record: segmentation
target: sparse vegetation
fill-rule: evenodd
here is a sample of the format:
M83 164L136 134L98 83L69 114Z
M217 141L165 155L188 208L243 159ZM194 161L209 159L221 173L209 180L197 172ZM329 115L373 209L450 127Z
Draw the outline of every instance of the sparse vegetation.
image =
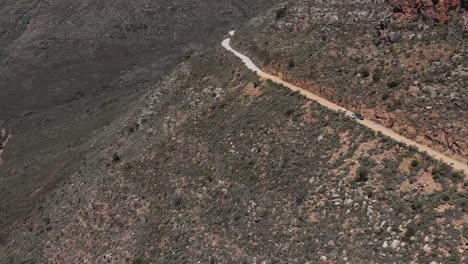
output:
M379 82L381 80L382 76L382 71L380 69L376 69L373 73L372 79L373 77L373 82Z
M463 219L466 197L452 179L461 177L428 156L359 125L355 122L304 98L298 93L259 78L245 69L239 60L224 50L215 49L203 55L193 55L172 74L153 86L148 96L129 113L115 131L122 131L125 124L142 124L130 134L107 131L97 135L97 139L110 139L110 143L86 158L80 171L57 189L37 215L23 221L26 228L19 229L8 248L0 253L20 263L28 256L35 254L33 241L49 241L37 258L64 259L77 263L86 259L106 260L118 263L144 263L156 260L162 263L222 263L281 262L316 263L320 258L335 263L385 263L389 262L450 263L452 257L438 252L457 253L464 230L452 228ZM390 75L383 74L379 84L355 76L357 66L373 62L380 52L359 53L355 45L363 46L366 41L348 41L346 49L314 54L316 62L331 54L340 58L345 68L352 55L359 62L336 76L327 61L320 64L320 69L309 67L301 53L294 53L297 66L292 72L307 68L307 76L314 76L321 82L318 88L333 97L345 89L351 91L353 100L366 98L370 104L379 101ZM295 10L310 10L306 8L293 8L276 23L276 10L254 21L256 26L266 20L266 29L280 32L274 42L258 31L245 29L245 34L261 35L259 46L268 39L268 49L282 48L282 33L291 40L303 30L309 39L321 41L320 35L314 36L314 28L307 28L307 20L295 19ZM348 23L340 24L341 17L353 12L345 12L337 18L328 17L326 38L333 41L333 27L347 27ZM399 107L405 111L406 94L396 87L386 105L401 99ZM399 42L389 42L383 37L381 47L395 46L393 55L398 57L406 40L403 36ZM123 159L118 163L108 162L110 153L118 153ZM280 56L283 70L287 68L287 54ZM291 1L288 5L301 5L311 1ZM245 37L243 41L247 45L258 38ZM333 85L336 78L344 88ZM307 54L316 51L307 46ZM399 67L391 65L385 72ZM348 8L345 3L335 8ZM427 252L427 247L434 249L432 254ZM337 46L342 42L327 42ZM311 11L322 6L320 2Z
M356 180L358 182L366 182L368 179L369 171L368 167L364 166L361 166L358 171L358 172Z
M295 62L293 58L289 59L288 63L288 67L291 68L295 67Z
M358 72L361 76L362 78L366 78L370 75L369 70L370 69L366 66L363 66L359 68Z
M454 156L461 158L467 157L468 142L463 127L463 110L460 103L443 94L442 90L451 89L457 94L462 94L463 84L458 83L462 77L446 78L461 69L460 48L463 44L463 30L459 20L455 18L446 24L435 26L432 22L400 21L406 16L383 22L376 16L368 16L364 15L377 12L383 16L391 16L391 10L365 4L343 3L338 9L347 11L336 18L330 9L330 2L313 3L314 8L310 9L310 1L288 3L288 15L278 20L265 18L235 37L234 46L246 53L257 62L266 66L274 72L278 72L294 83L310 85L315 92L348 109L358 106L367 109L381 110L385 112L397 112L406 113L391 121L392 127L413 132L408 135L413 138L426 136L426 132L431 131L435 135L444 130L448 141L431 138L427 140L435 147L447 150ZM271 60L266 64L262 59L262 55L250 48L267 40L270 44L265 52L271 55ZM369 118L384 125L387 118L376 118L372 114ZM443 106L431 111L426 111L427 107L435 104ZM297 67L291 67L287 58L293 58ZM294 10L311 10L309 15L303 14ZM353 16L357 13L364 14L360 20ZM408 87L413 87L413 93L408 92ZM422 115L419 119L411 118L416 115ZM448 12L454 15L456 8ZM456 129L450 128L454 124L458 124ZM326 32L317 24L327 28ZM328 28L331 22L335 27ZM352 34L342 34L347 31Z
M388 81L387 84L388 87L394 89L392 88L396 88L400 85L400 81L395 79Z

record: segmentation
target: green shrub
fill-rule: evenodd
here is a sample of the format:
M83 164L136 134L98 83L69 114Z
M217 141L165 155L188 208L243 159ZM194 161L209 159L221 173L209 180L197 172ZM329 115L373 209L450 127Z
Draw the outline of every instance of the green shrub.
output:
M459 172L452 172L450 175L452 179L456 182L463 180L463 177L461 173Z
M382 71L380 69L376 69L374 72L372 77L373 81L373 82L377 82L381 80L382 75Z
M121 159L118 153L114 152L112 156L112 160L117 163L118 162L122 161L121 160Z
M410 241L411 237L415 235L416 233L416 229L414 227L410 226L407 229L406 233L405 234L405 240Z
M391 95L387 92L382 95L382 99L383 101L387 100L390 96Z
M360 67L358 71L358 72L363 78L367 78L370 74L369 72L369 68L366 66L362 66L364 67Z
M137 258L133 260L133 264L145 264L150 262L144 260L140 258Z
M358 171L357 177L356 180L358 182L366 182L368 179L369 170L368 167L364 166L361 166Z
M449 176L450 171L451 173L452 168L448 165L444 163L439 163L439 165L434 168L433 171L433 175L438 178Z
M284 7L277 9L275 13L276 15L276 20L278 20L284 17L285 17L286 13L287 7Z
M396 88L400 85L400 81L398 80L389 80L391 81L387 82L387 86L390 88Z
M291 116L295 111L294 109L289 109L285 111L285 115L287 116Z
M419 161L415 159L413 161L412 159L411 166L414 167L418 167L419 165Z

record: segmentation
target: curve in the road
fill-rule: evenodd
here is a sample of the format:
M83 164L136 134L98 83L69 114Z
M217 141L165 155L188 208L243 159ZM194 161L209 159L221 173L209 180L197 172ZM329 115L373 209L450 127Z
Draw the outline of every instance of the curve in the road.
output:
M445 155L427 146L420 144L401 135L383 126L366 119L364 120L356 120L361 124L373 130L381 133L399 142L406 144L406 145L415 147L421 151L426 152L435 159L441 160L449 164L457 170L462 170L465 174L465 181L468 177L468 165ZM222 46L229 51L235 54L239 58L241 59L247 68L255 72L259 76L263 78L268 79L274 82L282 85L294 91L297 91L308 98L313 100L326 107L332 110L338 111L342 107L310 92L285 81L276 76L271 75L263 71L255 65L251 59L235 50L230 45L230 38L226 38L222 43ZM236 32L232 31L228 33L232 36Z

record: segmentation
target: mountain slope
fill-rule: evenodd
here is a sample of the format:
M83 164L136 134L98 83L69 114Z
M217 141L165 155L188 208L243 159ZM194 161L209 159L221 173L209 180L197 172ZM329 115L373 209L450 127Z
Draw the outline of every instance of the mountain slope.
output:
M466 163L468 159L467 124L464 118L467 111L467 79L466 41L468 15L465 5L459 1L424 1L306 1L291 1L254 20L236 34L232 45L252 57L264 69L302 87L306 87L316 93L351 110L363 113L366 118L371 119L406 136Z
M101 259L108 262L159 263L252 263L266 261L286 263L325 262L377 263L419 261L457 262L464 258L463 222L466 199L462 177L447 166L359 126L353 121L326 109L285 88L257 79L231 54L217 47L182 64L159 84L152 85L150 91L128 116L95 136L95 140L107 139L112 142L105 148L88 154L79 171L58 189L42 207L16 231L0 256L9 256L4 262L32 261L79 262ZM112 132L121 126L121 133Z
M4 241L12 228L36 209L47 195L59 184L78 169L85 154L95 148L99 148L102 142L96 142L93 134L125 115L148 88L182 61L216 43L228 29L232 28L274 2L270 0L216 1L160 1L138 0L125 1L57 0L6 0L0 2L0 131L8 131L9 141L3 146L4 135L1 139L2 147L0 173L0 242Z
M466 262L466 184L461 173L455 171L449 166L359 125L352 120L322 107L287 89L256 77L234 56L217 44L204 52L192 55L161 80L151 80L127 89L142 89L127 100L115 92L108 108L117 111L104 118L107 125L94 130L80 145L77 162L64 166L71 175L47 187L36 186L21 196L28 202L37 200L25 218L19 216L0 247L0 263L74 263L91 262L124 263L361 263L462 263ZM16 143L9 140L5 152L5 168L11 165ZM277 8L249 22L249 26L271 15L277 16ZM57 152L56 160L64 163L63 152ZM70 123L90 120L85 115L81 121L68 117ZM39 196L44 187L47 195Z

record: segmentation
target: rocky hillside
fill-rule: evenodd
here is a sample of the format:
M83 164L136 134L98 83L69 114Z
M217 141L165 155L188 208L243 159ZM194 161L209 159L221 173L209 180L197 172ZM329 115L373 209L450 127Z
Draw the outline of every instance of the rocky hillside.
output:
M76 173L58 187L42 206L16 229L0 252L4 263L76 263L87 262L126 263L406 263L459 263L466 260L466 193L462 175L422 154L363 128L353 121L318 105L287 89L259 79L245 69L233 55L218 47L205 54L194 56L159 83L150 85L150 91L127 116L96 134L94 138L101 146L88 153Z
M468 127L465 118L467 112L468 67L466 56L468 21L466 1L419 1L414 0L362 1L317 1L304 0L289 2L252 21L234 37L234 46L246 53L265 69L327 98L350 109L362 112L365 116L417 141L466 162L468 158Z
M457 18L458 13L461 11L466 11L468 8L468 2L464 0L390 0L384 1L393 7L393 12L396 18L402 20L409 20L416 21L422 19L438 24L446 24L453 23ZM462 21L462 23L466 23L466 21Z
M363 263L465 263L467 259L467 184L461 172L453 171L451 167L361 126L353 120L326 109L285 88L258 78L244 67L239 60L220 46L224 34L196 33L190 25L169 35L195 39L184 43L200 45L160 81L159 75L148 69L167 69L156 63L127 70L116 76L102 98L86 91L82 98L21 117L12 117L1 125L10 129L0 130L4 162L0 168L1 225L0 263ZM247 50L259 37L278 49L285 41L278 32L288 29L294 4L299 6L309 1L295 1L254 19L243 29L235 44ZM91 1L84 7L79 25L87 25L88 14L102 5L128 15L137 1L104 3ZM320 53L301 42L294 42L296 31L291 30L289 45L281 48L286 53L270 57L272 61L289 56L288 49L308 50L316 57ZM338 18L347 13L348 5L323 6L324 1L315 1L325 18L334 9ZM346 84L358 90L357 82L370 82L363 72L349 74L345 58L342 72L351 75ZM250 1L230 1L233 11L220 12L224 17L249 15L236 12ZM286 60L288 67L284 74L290 77L300 67L301 59ZM166 12L192 12L177 5L180 1L165 1ZM108 42L128 44L144 43L143 32L140 41L123 38ZM52 1L28 1L23 2L44 7L56 7ZM215 19L217 3L212 2L203 9ZM375 12L389 12L389 20L394 21L390 6L376 6ZM248 28L260 29L247 45ZM324 45L325 40L309 37L309 45ZM107 58L110 62L125 60L111 52ZM250 50L259 60L270 53ZM323 71L321 80L333 84L331 77ZM73 13L78 9L71 5L61 7ZM83 68L83 80L94 77ZM56 25L71 27L68 33L73 34L72 26L62 21ZM323 60L323 65L332 73L335 68ZM360 0L363 13L370 3ZM212 42L216 44L202 52L197 51ZM196 18L207 28L214 26ZM324 28L330 38L334 30ZM155 28L142 26L141 32ZM356 91L356 99L365 97ZM369 67L369 76L375 73Z
M46 196L81 165L83 156L102 143L94 138L95 133L127 113L147 89L181 62L218 42L224 33L272 4L274 0L193 1L183 0L172 1L130 0L101 1L89 0L2 0L0 4L0 133L1 157L3 161L0 170L0 243L4 241L12 226L20 222L37 208ZM2 131L8 131L8 143Z

